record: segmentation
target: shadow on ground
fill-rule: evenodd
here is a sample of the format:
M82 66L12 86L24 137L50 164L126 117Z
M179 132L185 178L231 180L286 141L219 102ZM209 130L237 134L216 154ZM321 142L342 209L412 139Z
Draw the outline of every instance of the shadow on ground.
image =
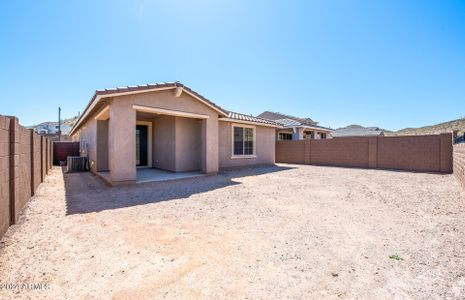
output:
M233 179L249 176L259 175L292 169L294 167L286 167L273 165L254 167L226 170L217 175L200 177L169 181L137 184L115 187L108 186L102 179L88 172L84 173L66 173L63 168L67 208L67 215L95 212L106 210L128 207L177 199L186 198L194 194L202 193L234 185L241 184Z

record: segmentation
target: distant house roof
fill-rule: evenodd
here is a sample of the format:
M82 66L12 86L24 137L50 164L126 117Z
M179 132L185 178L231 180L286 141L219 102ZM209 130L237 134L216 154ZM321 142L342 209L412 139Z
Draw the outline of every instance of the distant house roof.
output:
M377 127L368 127L356 126L352 125L347 127L338 129L333 132L332 135L334 137L345 137L364 136L384 136L384 130Z
M283 119L279 119L274 121L277 122L281 124L285 127L297 127L302 125L302 123L292 119L287 118Z
M310 118L305 118L297 117L280 113L276 112L266 111L257 116L257 117L275 121L277 120L290 119L296 121L297 121L303 125L314 126L318 124L318 123L314 121Z
M265 119L271 120L281 125L285 128L302 127L312 129L317 129L329 131L333 129L317 125L319 123L314 121L310 118L302 118L275 112L266 111L257 116L257 117Z
M100 90L96 90L93 96L77 121L75 123L69 134L72 134L81 126L83 121L89 117L89 115L101 99L111 97L135 93L148 92L162 89L173 88L181 88L188 93L216 111L223 117L230 118L228 119L244 120L248 118L247 122L249 122L273 126L280 126L280 124L259 118L231 112L219 106L193 90L179 82L166 82L162 83L157 83L141 85L112 88Z

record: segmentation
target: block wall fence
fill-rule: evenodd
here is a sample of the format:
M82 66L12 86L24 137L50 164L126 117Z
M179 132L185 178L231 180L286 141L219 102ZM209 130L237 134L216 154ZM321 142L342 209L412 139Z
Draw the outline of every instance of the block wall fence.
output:
M460 143L458 144L454 144L453 149L453 171L455 176L462 186L464 189L465 187L465 143Z
M353 137L316 140L276 141L276 162L332 166L401 170L427 172L452 173L453 168L452 145L452 133L438 135L418 136L378 137Z
M51 141L37 134L31 129L24 128L19 123L18 118L14 117L0 116L0 238L4 235L10 225L15 224L22 209L44 179L48 173L52 165L52 146Z

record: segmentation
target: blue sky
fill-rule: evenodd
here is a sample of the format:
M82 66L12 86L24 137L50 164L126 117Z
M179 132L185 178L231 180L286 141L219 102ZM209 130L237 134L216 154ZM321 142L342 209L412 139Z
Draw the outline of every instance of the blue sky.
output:
M148 83L179 80L226 109L254 115L266 110L311 117L324 126L339 127L354 123L396 129L428 125L465 116L465 1L406 1L402 0L376 1L239 1L121 1L0 1L0 114L17 115L24 126L56 118L57 107L61 105L64 118L81 112L96 89Z

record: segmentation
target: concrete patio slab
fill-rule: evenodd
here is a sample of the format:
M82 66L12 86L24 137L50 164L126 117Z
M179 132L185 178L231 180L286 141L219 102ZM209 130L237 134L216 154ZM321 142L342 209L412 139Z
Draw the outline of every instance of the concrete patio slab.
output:
M153 168L141 168L137 170L137 178L136 183L141 183L156 182L174 180L203 176L207 175L200 171L184 172L174 172ZM110 177L110 172L98 172L97 174L99 176L110 184L112 184Z
M181 179L194 177L205 176L205 174L200 171L184 172L172 172L154 168L146 168L142 169L137 169L137 179L136 183L154 182L159 181L164 181Z

